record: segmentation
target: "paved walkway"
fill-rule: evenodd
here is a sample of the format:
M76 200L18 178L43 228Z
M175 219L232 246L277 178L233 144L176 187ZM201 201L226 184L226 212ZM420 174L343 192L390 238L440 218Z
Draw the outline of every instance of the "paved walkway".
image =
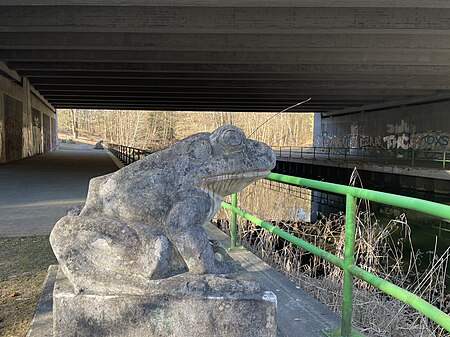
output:
M78 204L83 204L87 193L88 183L91 178L109 173L119 169L105 150L95 150L91 144L78 143L80 144L61 144L60 150L0 165L0 236L48 235L58 219L65 215L66 209Z

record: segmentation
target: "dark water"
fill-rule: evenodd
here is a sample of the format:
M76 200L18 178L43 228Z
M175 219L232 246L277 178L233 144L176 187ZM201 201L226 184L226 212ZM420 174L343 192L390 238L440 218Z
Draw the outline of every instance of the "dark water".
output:
M396 219L403 214L405 214L407 223L411 230L411 236L412 246L405 241L405 257L408 258L412 250L421 256L418 270L423 271L427 267L434 252L440 257L450 246L450 221L430 216L423 213L411 210L398 208L391 206L370 202L370 210L383 228L387 226L390 221ZM312 192L317 197L312 200L311 215L313 221L316 213L319 212L326 216L330 214L345 210L345 198L341 196L332 195L322 192ZM433 195L427 194L428 200L438 202L437 200L442 201L442 195ZM448 270L446 280L447 293L450 291L450 270ZM394 240L402 237L400 232L393 234Z
M368 203L360 202L359 211L370 211L384 229L391 220L397 219L404 213L406 222L410 229L412 245L409 245L408 241L404 241L403 250L405 259L404 265L408 265L411 250L421 256L419 270L423 271L429 264L430 259L433 255L428 252L435 252L439 257L450 247L450 222L415 211L397 208L390 206L372 202ZM268 219L273 219L268 209L281 207L275 202L278 198L286 208L282 216L286 220L294 221L292 214L296 215L297 220L315 222L318 214L326 216L332 213L336 214L345 211L345 196L316 191L304 194L304 189L284 184L263 182L257 183L258 189L256 194L267 196L272 193L278 193L270 198L266 198L263 203L267 209L267 213L259 216ZM437 202L442 201L442 196L427 194L428 200ZM255 208L255 203L247 205L247 209L254 211L257 216L262 211ZM399 230L393 233L393 241L399 240L403 235ZM447 271L446 285L448 292L450 289L450 271ZM304 202L293 202L300 199ZM291 196L283 199L283 195Z
M406 215L407 222L411 229L411 235L414 248L419 249L423 252L434 250L437 244L437 253L442 254L450 245L450 222L415 211L411 210L398 208L391 206L374 203L370 203L370 209L382 225L387 225L389 221L396 218L402 214ZM312 202L312 213L319 212L325 215L345 210L345 198L340 196L332 195L322 192L312 192L317 196ZM427 195L432 198L427 200L433 200L433 196ZM437 195L435 199L441 198ZM314 220L314 213L312 217Z

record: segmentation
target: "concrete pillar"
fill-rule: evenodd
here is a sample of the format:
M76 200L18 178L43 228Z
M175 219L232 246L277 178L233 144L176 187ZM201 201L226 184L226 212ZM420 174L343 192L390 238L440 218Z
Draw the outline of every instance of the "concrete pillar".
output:
M23 78L23 99L22 101L23 105L22 131L23 141L22 156L23 158L31 156L34 154L32 150L33 146L32 147L33 142L32 135L32 122L31 101L30 84L27 78Z
M44 141L43 124L44 115L41 111L40 116L41 127L40 130L41 135L40 144L40 152L43 153L44 151Z
M0 163L2 163L6 161L5 152L5 131L4 110L4 96L3 91L0 84Z
M314 113L313 136L313 146L325 146L323 145L322 128L322 124L321 126L322 121L321 117L321 113Z
M54 150L57 150L59 146L58 130L59 130L58 118L58 114L56 111L55 116L55 129L56 137L56 141L55 145Z

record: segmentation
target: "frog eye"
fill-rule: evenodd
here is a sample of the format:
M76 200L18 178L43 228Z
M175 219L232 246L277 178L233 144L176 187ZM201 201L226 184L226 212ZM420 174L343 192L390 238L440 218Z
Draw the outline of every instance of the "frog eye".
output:
M228 130L226 131L225 131L222 137L221 142L224 146L229 147L234 147L239 146L243 143L244 137L244 135L240 132L236 130Z
M210 136L211 143L216 150L221 151L228 153L234 152L240 150L246 139L244 134L241 129L235 126L231 125L225 124L216 129Z

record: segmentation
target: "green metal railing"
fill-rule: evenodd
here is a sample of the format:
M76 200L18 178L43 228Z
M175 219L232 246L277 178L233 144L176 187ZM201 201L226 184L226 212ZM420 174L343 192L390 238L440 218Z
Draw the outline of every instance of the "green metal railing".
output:
M445 329L450 332L450 316L416 295L356 266L354 262L356 198L358 198L413 210L421 212L445 219L450 219L450 206L419 199L342 185L279 174L271 173L267 179L279 182L340 194L346 196L345 231L344 259L340 258L284 231L244 211L237 208L237 195L232 195L232 205L223 201L221 206L231 211L231 247L236 247L236 214L271 232L342 269L344 273L341 328L324 331L325 335L348 337L358 335L352 328L352 298L353 276L361 279L382 291L396 298L409 305Z

